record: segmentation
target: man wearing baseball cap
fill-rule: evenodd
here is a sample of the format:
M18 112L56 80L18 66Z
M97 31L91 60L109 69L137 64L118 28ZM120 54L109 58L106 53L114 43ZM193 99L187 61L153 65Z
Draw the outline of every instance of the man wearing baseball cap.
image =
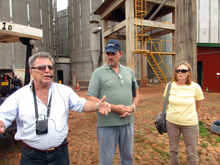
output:
M97 128L97 132L99 147L99 165L112 165L115 152L118 144L119 146L120 156L121 160L121 164L132 165L133 163L133 148L134 126L134 118L133 114L139 101L139 95L138 86L134 75L131 69L127 67L120 64L119 61L122 56L121 48L119 42L111 39L107 43L105 47L106 63L102 66L96 69L92 75L89 86L88 93L88 99L95 101L101 100L102 96L106 95L106 102L111 103L111 112L106 116L98 114Z

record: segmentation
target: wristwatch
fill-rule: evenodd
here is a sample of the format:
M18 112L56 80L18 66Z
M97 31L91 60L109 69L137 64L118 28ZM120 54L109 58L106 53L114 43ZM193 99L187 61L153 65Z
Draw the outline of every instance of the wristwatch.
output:
M132 103L133 108L133 112L135 112L136 108L137 107L133 104Z
M96 104L96 111L98 111L99 102L97 103Z

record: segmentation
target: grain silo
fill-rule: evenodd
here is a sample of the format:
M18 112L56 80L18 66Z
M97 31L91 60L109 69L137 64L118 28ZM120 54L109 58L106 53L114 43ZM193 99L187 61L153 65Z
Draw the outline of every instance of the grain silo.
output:
M96 25L95 24L91 25L90 21L94 20L99 21L99 17L98 16L93 14L93 11L103 2L100 0L69 0L69 38L70 36L69 44L69 48L71 68L71 75L72 83L70 83L74 86L76 85L76 81L88 81L90 78L94 69L94 64L98 63L101 52L100 51L100 34L99 32L93 35L93 37L94 41L92 41L93 46L92 51L96 51L96 56L92 57L91 52L91 39L90 35L91 26L95 26ZM98 26L100 24L96 24Z
M58 11L56 14L56 18L55 42L55 61L56 65L55 70L55 78L54 78L57 82L67 85L71 84L70 83L70 68L69 49L69 42L68 23L68 9L63 9L65 10Z
M124 20L126 8L125 1L97 0L69 0L69 38L70 36L69 45L69 52L71 71L71 85L75 86L77 80L88 81L94 69L102 64L103 46L103 35L107 35L114 31L114 23L112 24L108 19L108 24L105 25L107 30L105 34L103 34L103 29L99 31L102 26L102 22L101 17L109 17L113 14L112 18ZM193 70L196 72L196 50L192 53L184 53L188 55L175 56L174 52L175 48L174 38L175 26L174 22L175 18L173 16L177 1L172 0L162 1L155 0L147 1L141 1L149 3L146 8L141 13L148 12L145 14L150 16L143 19L148 21L153 14L160 6L164 7L159 10L159 15L163 16L168 12L172 12L165 17L158 17L154 19L156 23L164 24L165 29L163 34L167 34L157 38L154 36L162 34L162 30L153 29L149 34L156 38L156 39L169 41L161 47L160 52L168 52L168 56L163 56L163 59L171 73L172 72L174 63L184 57L187 60L192 64L194 68ZM198 0L192 4L197 6L197 38L193 38L193 40L197 39L197 49L208 47L219 47L220 40L219 29L219 1L217 0L208 1L204 0ZM128 53L126 50L126 32L120 29L116 33L121 33L110 37L120 36L118 38L123 48L123 55ZM143 69L141 66L141 59L136 58L131 66L135 69L135 74L137 79L141 79L142 75L140 70ZM201 65L205 63L200 52L199 57L199 64L198 80L203 87L202 83L204 76L201 69L206 69ZM184 33L184 28L189 28L186 26L190 23L191 19L181 15L179 15L180 17L175 20L186 20L186 22L183 26L183 31L181 35L186 36ZM155 76L147 62L147 68L144 68L147 72L147 83ZM111 11L109 15L94 15L100 8L103 11ZM126 65L128 60L125 55L120 62ZM169 81L171 79L171 75L164 71ZM214 76L216 82L216 74L220 72L214 69L212 73L216 72ZM196 82L196 73L194 73L194 79ZM150 27L152 22L147 22ZM187 39L186 43L192 41ZM187 9L182 11L187 13ZM193 26L195 26L196 22L193 22ZM177 6L178 10L181 6ZM138 13L135 9L134 13ZM114 10L112 6L116 7ZM135 3L140 1L136 0ZM119 24L120 27L120 22L116 22ZM186 1L190 3L192 1ZM196 18L195 14L193 18ZM109 36L105 37L109 39ZM158 27L161 28L158 24ZM158 45L157 49L159 49Z
M105 0L69 0L69 47L69 51L71 67L71 80L72 80L71 84L76 87L76 81L79 81L83 85L87 86L94 69L102 64L102 48L101 31L101 27L100 16L94 14L94 12ZM125 56L121 59L121 63L125 64ZM124 43L120 41L123 51ZM111 26L111 24L108 25Z

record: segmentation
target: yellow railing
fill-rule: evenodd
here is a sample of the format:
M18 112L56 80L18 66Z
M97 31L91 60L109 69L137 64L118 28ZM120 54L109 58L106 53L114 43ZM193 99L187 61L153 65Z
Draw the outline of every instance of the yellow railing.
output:
M164 68L171 77L171 73L165 63L162 57L161 58L161 54L165 56L166 52L163 52L163 45L167 44L167 42L171 42L172 43L173 42L168 40L152 39L148 34L149 32L155 29L156 28L150 27L147 28L143 26L143 20L147 13L147 0L135 0L135 27L136 25L135 32L135 48L134 53L136 54L140 54L144 56L148 62L156 76L163 86L168 82L166 75L163 70ZM136 59L136 61L135 66L139 59L139 55ZM173 52L170 52L166 54L170 54Z

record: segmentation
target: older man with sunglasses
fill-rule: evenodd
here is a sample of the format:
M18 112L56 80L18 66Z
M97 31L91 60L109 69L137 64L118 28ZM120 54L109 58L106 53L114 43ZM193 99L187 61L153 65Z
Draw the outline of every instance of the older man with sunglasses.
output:
M22 142L22 151L20 165L39 164L69 165L69 159L67 143L68 144L66 137L68 133L68 126L67 122L69 111L69 109L79 112L91 112L96 111L103 115L107 115L111 110L111 105L105 102L105 96L98 102L88 101L83 98L81 98L70 88L64 85L52 82L54 67L54 61L50 54L45 52L42 52L35 54L29 58L29 71L32 77L32 81L27 85L17 91L9 97L6 100L0 107L0 135L16 118L17 127L17 131L14 138Z

